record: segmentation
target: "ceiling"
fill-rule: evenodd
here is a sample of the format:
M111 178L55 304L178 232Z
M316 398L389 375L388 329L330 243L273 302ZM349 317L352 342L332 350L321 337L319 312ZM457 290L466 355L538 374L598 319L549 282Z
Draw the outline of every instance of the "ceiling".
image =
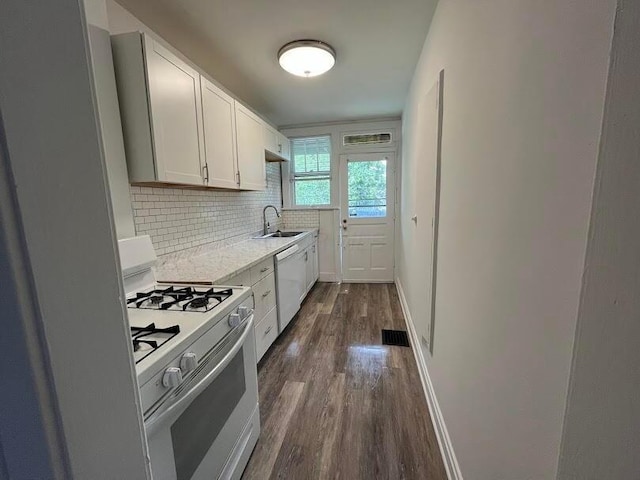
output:
M116 0L124 7L203 68L215 79L238 97L278 126L298 125L400 115L414 70L424 42L437 0L237 0ZM325 75L308 79L292 76L279 67L276 56L280 47L293 40L306 38L321 40L333 46L337 54L336 67Z

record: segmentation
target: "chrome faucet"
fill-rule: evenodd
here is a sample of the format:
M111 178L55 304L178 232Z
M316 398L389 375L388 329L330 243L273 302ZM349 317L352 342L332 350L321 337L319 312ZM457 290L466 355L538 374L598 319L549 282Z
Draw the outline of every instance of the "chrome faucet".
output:
M266 210L269 208L273 208L275 211L278 218L280 218L281 214L278 210L274 205L268 205L264 207L263 212L263 235L267 235L269 232L269 226L270 226L266 219Z

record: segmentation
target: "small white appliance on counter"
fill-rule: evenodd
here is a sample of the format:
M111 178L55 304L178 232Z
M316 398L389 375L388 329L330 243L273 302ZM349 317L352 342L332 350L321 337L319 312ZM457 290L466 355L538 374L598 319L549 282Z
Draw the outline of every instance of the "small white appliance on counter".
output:
M253 313L253 296L250 288L191 284L157 284L152 268L157 259L149 237L142 236L118 241L138 380L148 442L151 468L154 480L184 480L239 479L246 465L260 433Z

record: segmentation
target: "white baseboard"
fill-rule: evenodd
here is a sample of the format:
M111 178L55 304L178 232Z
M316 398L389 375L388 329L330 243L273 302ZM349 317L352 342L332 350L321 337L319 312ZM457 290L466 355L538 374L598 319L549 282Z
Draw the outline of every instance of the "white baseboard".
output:
M328 273L320 272L318 281L321 282L325 282L334 283L339 282L339 278L337 274L333 273Z
M372 279L364 280L360 279L356 280L344 280L343 278L342 283L346 283L367 284L375 283L382 284L391 284L396 283L392 280L374 280L376 279L370 280Z
M463 480L462 474L454 452L453 446L447 430L441 410L439 406L431 380L429 376L423 352L408 306L400 280L396 278L396 286L400 300L401 305L417 364L424 393L430 410L432 423L434 428L447 474L450 480Z

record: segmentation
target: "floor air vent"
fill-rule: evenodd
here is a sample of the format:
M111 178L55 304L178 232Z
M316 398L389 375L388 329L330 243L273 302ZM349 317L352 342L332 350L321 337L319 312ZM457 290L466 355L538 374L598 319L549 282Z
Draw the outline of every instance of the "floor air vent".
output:
M398 330L390 330L382 329L382 345L392 345L397 346L410 347L408 336L406 331Z

